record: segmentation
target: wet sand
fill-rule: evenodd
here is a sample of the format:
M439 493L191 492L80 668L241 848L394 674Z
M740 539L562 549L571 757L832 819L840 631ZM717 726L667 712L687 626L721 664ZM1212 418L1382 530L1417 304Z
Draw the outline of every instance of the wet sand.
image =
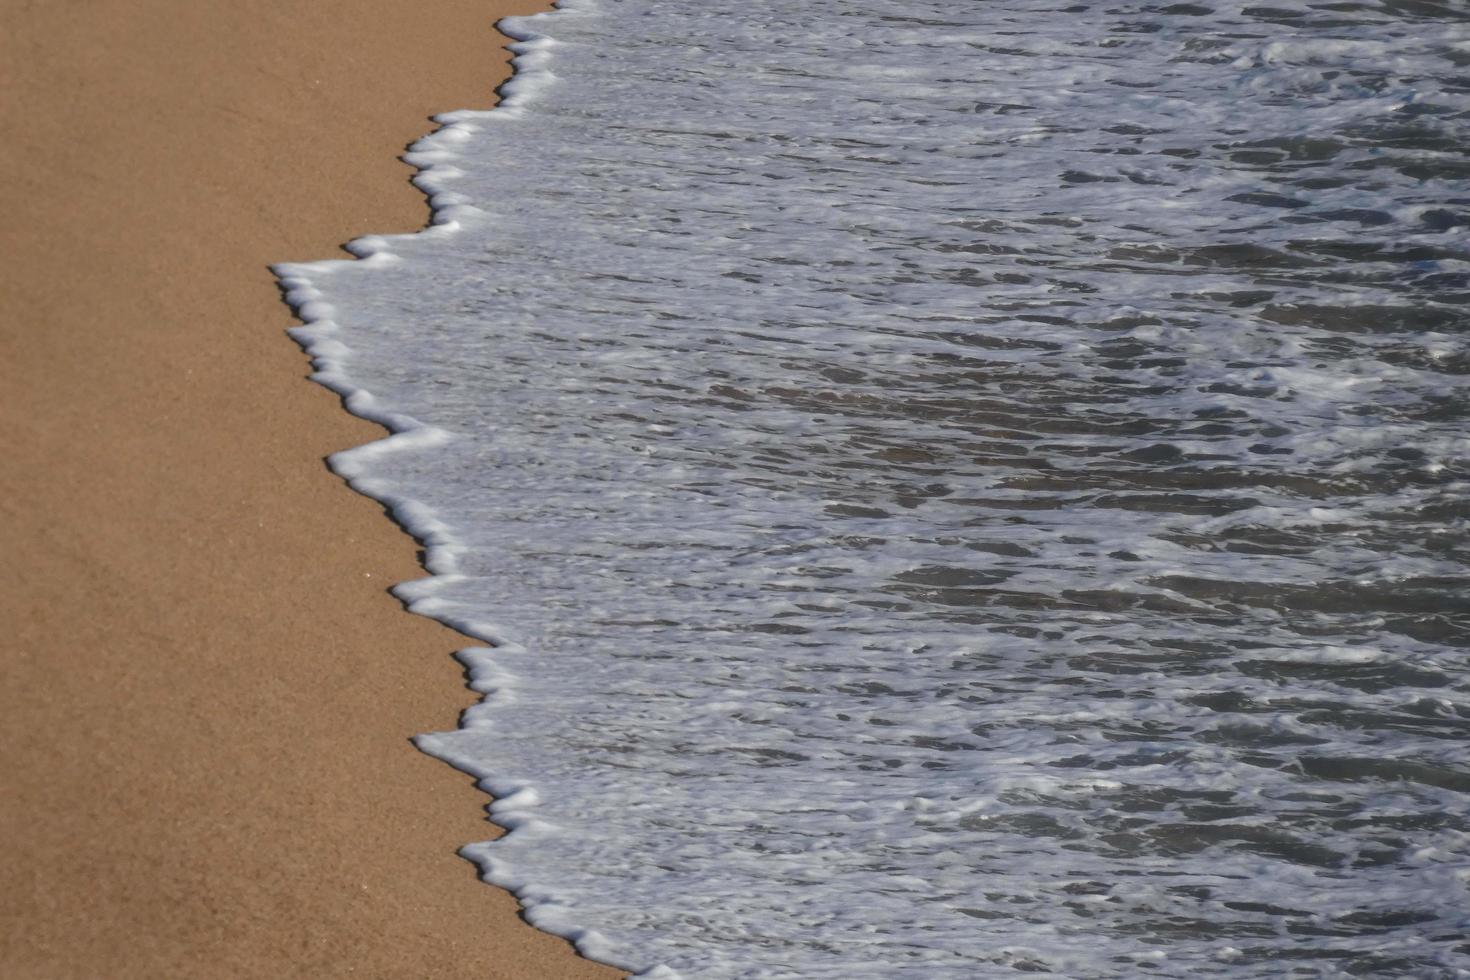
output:
M309 365L283 332L293 323L266 265L331 256L352 236L420 227L427 211L397 156L439 110L490 105L505 62L494 18L539 7L528 0L248 2L40 3L0 0L0 243L0 420L7 438L0 479L4 526L0 714L6 761L0 825L7 852L0 880L0 977L111 977L613 977L619 973L576 958L567 944L524 925L511 896L478 882L455 848L489 835L481 797L466 778L411 748L412 733L451 727L471 696L450 653L464 641L439 625L405 614L385 587L420 575L413 542L324 468L324 455L375 437L379 430L344 413L330 393L303 380Z

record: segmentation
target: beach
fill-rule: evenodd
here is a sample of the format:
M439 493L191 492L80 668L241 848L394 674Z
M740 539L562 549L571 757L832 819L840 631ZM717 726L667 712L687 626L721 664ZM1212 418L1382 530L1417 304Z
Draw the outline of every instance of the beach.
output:
M518 831L468 853L523 897L527 918L602 961L703 980L969 980L1025 973L1077 978L1193 977L1274 980L1287 968L1341 975L1452 976L1467 966L1466 648L1465 241L1469 95L1462 83L1470 25L1443 9L1112 5L1084 16L1040 1L834 0L819 11L799 2L571 0L554 16L510 23L523 55L505 112L460 114L414 152L443 210L433 233L360 242L370 261L280 266L324 377L401 436L332 460L423 540L434 575L396 594L493 648L462 653L484 699L458 729L416 742L496 791L495 817Z
M34 4L8 0L0 8L0 152L5 162L0 379L7 447L0 488L5 510L3 735L7 761L0 824L8 850L0 908L0 973L7 977L612 977L618 972L578 959L568 944L524 925L511 895L481 884L455 848L491 834L472 781L412 748L412 734L449 728L472 698L451 655L464 639L431 621L407 615L386 588L421 575L414 542L325 468L324 456L380 434L310 382L268 263L331 257L354 235L419 228L428 212L397 155L445 109L488 106L507 65L495 19L539 8L529 0L389 2Z
M1392 977L1466 973L1469 22L1439 4L1122 5L1085 16L1040 0L564 0L555 16L503 20L518 74L489 113L507 64L495 19L531 3L0 4L1 387L6 450L0 977L612 977L958 980L1013 974L1273 980L1291 969Z

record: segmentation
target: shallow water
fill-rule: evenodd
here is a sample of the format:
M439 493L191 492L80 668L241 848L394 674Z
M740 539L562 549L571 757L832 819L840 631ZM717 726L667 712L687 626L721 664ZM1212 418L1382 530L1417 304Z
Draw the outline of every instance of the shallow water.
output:
M511 836L470 850L493 880L518 890L535 924L575 938L587 954L659 976L745 978L1470 976L1470 711L1465 324L1470 285L1470 5L1433 3L1113 4L597 0L513 23L526 41L505 108L464 114L418 148L442 223L423 235L360 241L364 262L282 267L327 382L405 434L333 459L427 542L432 578L399 589L414 607L496 645L463 655L487 701L423 747L484 777Z

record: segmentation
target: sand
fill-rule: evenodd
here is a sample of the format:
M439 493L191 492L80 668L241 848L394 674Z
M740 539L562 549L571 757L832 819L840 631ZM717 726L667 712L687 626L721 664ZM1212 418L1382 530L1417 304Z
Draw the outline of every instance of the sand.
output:
M332 256L351 236L420 227L427 211L397 156L439 110L489 104L504 58L492 20L537 6L529 0L254 0L101 0L45 3L0 0L0 255L0 423L6 436L0 488L4 526L0 722L5 754L0 811L0 977L408 977L565 978L618 976L518 920L513 898L480 882L454 849L491 833L470 780L411 748L410 734L451 727L471 697L451 656L461 637L402 611L385 587L419 575L413 542L324 468L323 456L378 434L309 382L267 263Z

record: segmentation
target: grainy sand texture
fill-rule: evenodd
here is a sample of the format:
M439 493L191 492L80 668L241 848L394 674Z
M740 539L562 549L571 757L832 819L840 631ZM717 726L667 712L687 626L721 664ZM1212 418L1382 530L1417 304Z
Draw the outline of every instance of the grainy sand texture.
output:
M619 976L519 921L513 898L480 882L454 849L489 834L481 796L464 777L411 748L412 733L451 727L471 697L450 655L463 639L402 609L385 588L420 574L411 540L325 469L323 456L379 435L305 378L307 361L282 332L293 323L266 265L336 255L338 243L367 232L408 231L425 223L427 208L396 158L440 110L488 106L507 66L494 19L537 9L532 0L313 0L309 3L231 0L0 1L0 255L1 505L4 525L0 723L5 765L0 803L0 976L11 978L413 977L570 978Z

